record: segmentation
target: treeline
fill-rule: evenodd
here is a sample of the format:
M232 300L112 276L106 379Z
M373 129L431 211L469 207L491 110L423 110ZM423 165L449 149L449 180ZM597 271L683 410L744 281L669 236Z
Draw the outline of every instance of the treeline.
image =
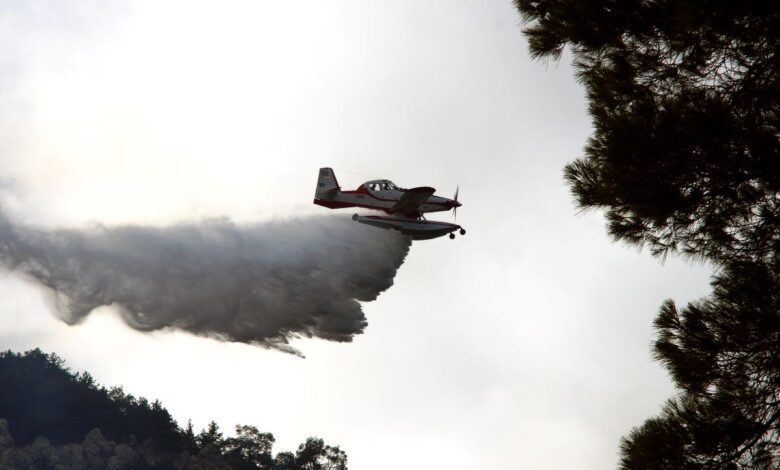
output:
M121 387L106 388L97 384L89 374L71 372L56 354L48 354L37 349L23 353L0 352L0 468L75 469L81 468L190 469L346 470L348 456L337 447L326 445L321 438L309 438L294 452L273 453L273 434L261 432L253 426L238 425L235 437L225 437L213 420L207 428L196 434L190 422L183 430L159 401L150 402L143 397L137 398L124 392Z

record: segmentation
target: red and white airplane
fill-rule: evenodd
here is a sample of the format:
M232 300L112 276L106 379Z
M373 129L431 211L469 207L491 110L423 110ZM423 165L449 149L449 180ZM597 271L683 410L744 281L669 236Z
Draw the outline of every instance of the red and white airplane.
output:
M353 215L353 220L385 229L392 229L411 236L415 240L433 239L448 234L451 239L455 238L454 231L459 231L462 236L467 232L458 224L425 220L423 213L455 210L462 205L458 201L457 190L453 200L433 195L436 189L430 187L422 187L403 189L388 180L376 180L368 181L351 191L342 191L331 168L320 168L319 175L314 199L314 203L332 209L355 207L384 211L389 216L369 216Z

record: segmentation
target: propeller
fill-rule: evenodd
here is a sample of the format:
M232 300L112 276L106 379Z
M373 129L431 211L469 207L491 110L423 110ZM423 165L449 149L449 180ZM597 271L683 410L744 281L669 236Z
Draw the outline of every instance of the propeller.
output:
M457 218L457 207L459 206L458 202L459 186L460 185L456 186L456 191L454 197L455 204L453 207L453 213L454 219L456 222Z

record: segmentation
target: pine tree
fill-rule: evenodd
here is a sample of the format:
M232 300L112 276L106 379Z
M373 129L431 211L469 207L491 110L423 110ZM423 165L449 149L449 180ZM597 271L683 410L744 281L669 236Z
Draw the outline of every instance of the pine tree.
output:
M780 54L780 3L755 0L738 1L636 0L514 0L526 23L525 33L533 56L558 58L567 46L571 52L578 77L585 87L595 130L582 157L566 166L564 174L581 209L605 208L609 232L616 240L647 247L658 257L673 252L708 260L716 268L712 295L678 310L673 301L664 303L655 322L658 338L653 351L671 375L680 393L668 401L660 415L650 419L623 439L621 446L622 469L780 469Z
M595 130L585 149L585 156L566 166L565 175L580 208L606 208L609 232L617 240L648 247L659 256L674 251L715 260L770 257L780 248L780 54L780 3L760 0L726 1L626 0L515 0L527 24L525 31L533 56L558 58L567 45L572 52L578 77L585 86Z
M651 468L726 468L729 464L741 469L780 469L780 260L774 263L734 262L723 268L714 278L712 296L689 304L680 312L671 300L664 304L654 324L659 334L654 347L655 356L667 367L681 393L668 402L660 416L649 420L641 427L632 431L622 442L622 469Z

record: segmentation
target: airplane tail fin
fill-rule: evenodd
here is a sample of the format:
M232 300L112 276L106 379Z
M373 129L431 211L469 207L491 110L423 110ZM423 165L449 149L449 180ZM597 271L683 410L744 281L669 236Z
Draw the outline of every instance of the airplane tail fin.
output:
M327 167L323 168L320 168L315 195L315 199L328 199L332 198L334 192L340 190L335 174L332 168Z

